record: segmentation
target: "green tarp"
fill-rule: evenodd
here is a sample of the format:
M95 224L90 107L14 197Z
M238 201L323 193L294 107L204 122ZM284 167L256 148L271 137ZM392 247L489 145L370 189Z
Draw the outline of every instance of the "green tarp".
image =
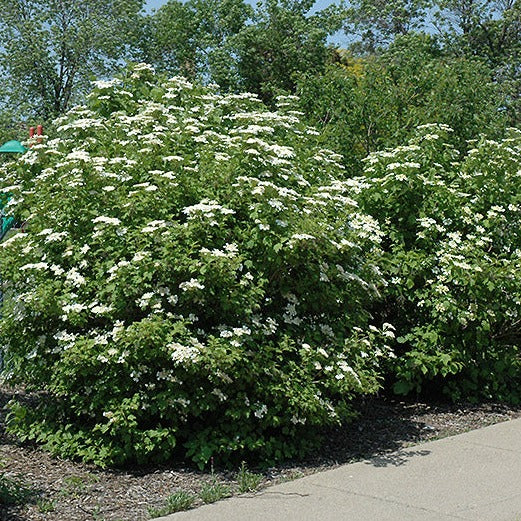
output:
M0 147L0 153L23 153L27 150L20 142L15 140L12 140L5 143L5 144Z

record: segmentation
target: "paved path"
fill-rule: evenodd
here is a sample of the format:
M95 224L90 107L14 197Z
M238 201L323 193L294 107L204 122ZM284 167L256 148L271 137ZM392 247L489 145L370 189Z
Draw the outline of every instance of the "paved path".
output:
M358 463L344 465L338 468L265 489L257 494L232 498L196 509L163 517L161 521L436 521L462 520L483 521L521 521L521 418L449 438L423 444Z

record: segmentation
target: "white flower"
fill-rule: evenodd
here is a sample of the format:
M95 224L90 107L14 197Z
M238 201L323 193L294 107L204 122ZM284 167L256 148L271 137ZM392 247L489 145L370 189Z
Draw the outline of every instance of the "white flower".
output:
M64 231L65 232L57 232L51 233L46 237L45 242L56 242L61 240L68 235L68 233Z
M267 406L264 404L260 404L260 406L254 412L254 416L260 419L266 415L267 411Z
M149 253L144 251L140 251L136 253L135 253L132 259L132 262L138 262L144 259L148 254Z
M309 234L305 234L293 234L291 238L291 239L298 240L311 240L315 239L315 236Z
M218 397L220 401L225 401L227 398L227 396L219 389L216 388L212 390L212 394L213 394Z
M78 313L87 309L88 308L84 305L79 303L75 303L71 304L67 304L61 307L64 313L68 314L72 312Z
M59 276L63 274L65 270L60 266L53 264L54 265L50 265L49 268L52 272L54 275Z
M152 292L148 292L144 294L143 294L137 302L138 306L143 309L147 307L150 303L150 301L154 295L154 293Z
M187 215L190 218L196 215L203 215L207 217L213 217L217 211L218 212L224 215L233 214L236 212L231 209L226 208L222 206L215 201L211 200L203 200L198 204L186 207L183 209L183 213Z
M99 216L93 219L92 218L92 222L96 224L99 223L103 223L117 226L121 224L121 223L120 219L103 216Z
M33 269L38 270L44 270L48 268L48 263L44 262L40 262L38 263L31 263L24 265L19 268L21 270Z
M175 363L180 364L188 362L196 363L198 359L199 355L199 350L194 346L189 346L181 344L177 342L172 342L166 346L171 352L171 358Z
M9 186L1 188L0 191L5 193L13 191L21 188L21 185L11 185L13 186Z
M229 243L224 245L224 250L231 254L235 254L238 253L238 246L234 243Z
M94 87L100 89L106 89L111 88L121 83L120 80L116 79L111 79L113 80L106 81L102 80L94 81L92 82Z
M101 304L97 304L97 302L94 306L90 305L91 312L96 315L101 315L109 312L113 310L112 306L108 306Z
M91 159L90 155L87 151L81 150L77 150L68 154L66 157L67 160L81 160L87 162L91 161Z
M149 222L145 227L144 226L141 230L142 233L148 233L153 232L159 229L167 226L167 223L163 220L157 220Z
M196 290L198 289L202 290L205 286L196 279L191 277L190 281L186 281L179 284L179 288L184 291Z
M73 342L77 337L77 335L73 333L70 333L64 330L60 331L59 331L52 337L55 339L62 342Z
M86 279L78 272L76 268L73 268L67 272L66 277L67 281L71 283L75 286L80 286L85 284L86 283Z

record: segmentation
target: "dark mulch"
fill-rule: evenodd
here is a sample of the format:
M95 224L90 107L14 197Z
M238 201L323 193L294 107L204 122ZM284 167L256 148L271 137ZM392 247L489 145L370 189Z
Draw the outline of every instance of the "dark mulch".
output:
M18 444L3 431L4 406L16 392L0 388L0 461L4 465L0 472L4 477L22 480L31 493L17 505L0 505L0 521L88 521L112 520L141 521L150 518L149 509L162 507L167 496L181 489L198 493L204 484L216 480L237 491L236 473L222 471L202 472L179 464L168 467L127 471L104 471L88 465L53 458L39 448ZM467 431L521 416L521 407L493 404L433 404L378 398L373 398L358 405L360 418L345 427L328 432L326 443L304 461L288 463L262 471L263 478L261 487L353 461L378 456L396 465L397 451L406 446Z

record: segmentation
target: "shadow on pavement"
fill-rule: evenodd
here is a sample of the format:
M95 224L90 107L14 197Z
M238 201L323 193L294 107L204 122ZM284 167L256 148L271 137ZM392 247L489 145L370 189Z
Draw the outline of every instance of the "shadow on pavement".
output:
M360 402L357 407L358 418L344 426L329 430L323 433L324 438L320 449L308 461L300 462L301 466L322 464L326 466L349 463L362 460L373 460L377 466L395 465L402 465L413 455L411 451L407 451L404 447L431 438L435 430L415 418L418 414L420 406L416 405L412 407L404 402L389 401L380 399L369 400Z
M417 456L426 456L432 452L428 450L399 450L399 451L387 454L377 455L364 463L377 467L402 466L410 459Z

